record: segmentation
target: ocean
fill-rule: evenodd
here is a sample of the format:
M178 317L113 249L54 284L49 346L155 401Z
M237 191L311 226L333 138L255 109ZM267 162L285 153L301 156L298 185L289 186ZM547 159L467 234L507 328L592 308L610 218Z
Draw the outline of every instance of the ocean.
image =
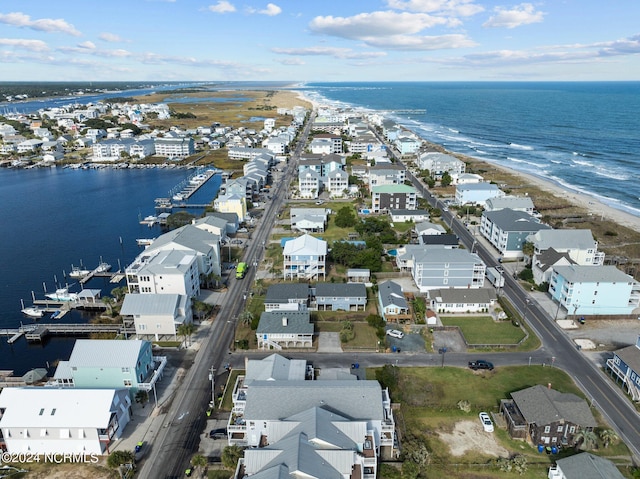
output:
M322 103L376 111L408 128L426 140L441 145L450 151L498 164L552 181L568 189L591 195L602 202L635 215L640 216L640 94L640 82L368 82L364 83L307 83L297 88L310 98Z
M154 199L165 196L196 171L192 169L93 169L41 168L36 169L0 169L0 236L2 272L0 279L0 328L12 328L35 322L21 314L20 299L30 306L33 294L38 299L44 299L44 293L69 284L71 292L80 291L80 285L68 276L72 265L94 269L102 260L112 265L113 270L123 269L142 251L135 239L158 237L162 232L159 226L149 227L139 223L140 219L156 213ZM24 336L12 345L7 344L7 336L0 336L0 370L13 370L18 376L34 367L50 367L50 373L57 359L68 359L74 339L52 337L43 344L28 344ZM216 175L190 198L190 204L208 204L216 195L221 183L221 175ZM86 288L102 289L102 295L110 295L112 288L126 284L110 284L106 278L95 278L87 283ZM75 311L62 317L61 322L87 322L94 313ZM203 209L185 209L196 215L202 215ZM45 316L40 322L51 321Z

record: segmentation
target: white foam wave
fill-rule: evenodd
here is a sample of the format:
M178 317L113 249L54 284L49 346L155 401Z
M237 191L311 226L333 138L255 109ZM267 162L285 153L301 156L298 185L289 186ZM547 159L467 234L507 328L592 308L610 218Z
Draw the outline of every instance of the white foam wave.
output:
M534 149L532 146L525 145L521 145L516 143L509 143L510 148L526 150L530 151Z
M454 129L450 128L448 128L449 131L453 133L459 133L459 130Z
M612 172L600 169L596 169L594 172L595 175L599 176L613 179L621 181L627 181L628 179L627 175Z
M589 166L591 167L596 166L592 163L587 161L581 160L572 160L573 163L577 165L585 166Z
M552 163L557 164L562 164L562 162L557 160L550 160Z

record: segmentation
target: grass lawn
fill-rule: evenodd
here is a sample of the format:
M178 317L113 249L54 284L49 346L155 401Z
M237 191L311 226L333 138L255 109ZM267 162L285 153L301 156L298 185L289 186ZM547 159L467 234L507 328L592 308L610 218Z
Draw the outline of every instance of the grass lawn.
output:
M366 349L375 350L378 343L378 339L376 335L376 331L365 322L353 322L353 326L355 334L355 338L341 345L344 350L359 350ZM340 332L342 329L341 321L338 320L334 321L316 321L316 332Z
M488 344L492 345L507 344L516 344L525 337L525 334L520 328L515 326L509 321L494 321L491 317L487 316L461 317L457 316L442 316L441 319L444 326L459 326L468 344Z

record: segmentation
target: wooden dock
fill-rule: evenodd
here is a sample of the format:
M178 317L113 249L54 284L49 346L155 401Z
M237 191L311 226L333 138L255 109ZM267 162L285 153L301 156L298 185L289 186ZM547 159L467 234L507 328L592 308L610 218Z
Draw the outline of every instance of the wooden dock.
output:
M34 342L40 342L50 335L71 336L81 337L90 335L96 333L101 333L128 334L135 335L135 328L126 328L120 324L73 324L51 323L43 323L37 325L33 330L24 333L27 341Z

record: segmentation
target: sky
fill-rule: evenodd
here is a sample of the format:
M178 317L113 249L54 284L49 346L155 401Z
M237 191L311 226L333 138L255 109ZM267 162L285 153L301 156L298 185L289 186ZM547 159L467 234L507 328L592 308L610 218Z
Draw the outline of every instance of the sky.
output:
M288 0L261 1L251 0L111 0L104 2L81 0L31 0L0 3L0 81L282 81L303 82L326 81L633 81L640 80L640 0L552 0L525 2L477 0Z

